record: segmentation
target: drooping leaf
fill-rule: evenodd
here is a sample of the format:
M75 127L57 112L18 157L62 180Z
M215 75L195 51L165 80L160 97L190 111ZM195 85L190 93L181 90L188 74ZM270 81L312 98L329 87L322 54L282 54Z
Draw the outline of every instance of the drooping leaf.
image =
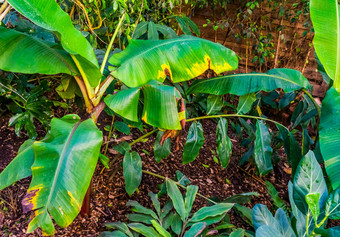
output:
M325 215L329 217L331 219L340 219L340 187L335 190L331 192L326 202L325 211Z
M149 84L143 87L144 101L144 106L142 120L149 124L163 129L170 130L180 130L181 128L178 112L176 99L178 94L175 88L170 86Z
M207 98L207 115L211 115L215 114L220 111L223 106L223 98L222 96L210 95Z
M339 32L340 24L340 14L339 5L337 0L311 0L310 7L310 12L312 21L315 34L313 42L316 52L327 73L334 82L334 86L337 91L340 92L340 30Z
M163 159L167 158L170 154L171 152L171 142L170 138L166 139L161 146L160 142L162 137L164 133L163 131L159 131L157 134L157 135L154 146L154 155L157 162L159 162Z
M217 153L218 156L221 162L223 168L227 167L229 162L232 150L232 143L227 133L228 127L228 123L226 119L221 117L217 125L216 133Z
M55 44L44 41L14 30L3 27L0 27L0 69L7 71L30 74L37 73L50 75L51 74L66 73L72 75L77 75L80 73L69 54Z
M185 199L184 201L185 201L186 218L188 218L190 214L194 200L195 200L197 192L198 192L198 186L193 185L189 185L187 188Z
M141 183L142 175L142 162L140 157L137 152L132 151L134 152L126 152L123 161L123 171L125 182L125 188L127 192L130 196L134 193L140 184Z
M197 93L205 93L217 95L230 94L241 96L251 93L257 92L262 90L268 92L274 90L278 88L282 88L285 92L289 92L303 88L309 88L309 82L300 72L295 70L282 68L283 69L274 69L270 70L266 73L235 74L217 77L205 80L198 80L194 82L186 94Z
M265 175L273 169L271 159L272 151L273 151L271 147L271 136L267 127L261 120L258 120L256 124L256 131L255 150L254 152L255 156L255 161L261 175Z
M141 234L145 236L150 236L161 237L155 230L154 228L147 226L144 225L140 223L131 223L127 226L136 232Z
M293 193L294 201L297 207L303 214L307 214L309 208L305 198L305 196L311 193L319 193L320 195L319 203L320 209L323 209L328 195L327 187L323 175L322 170L315 157L313 152L309 151L302 159L297 169L294 177L293 188Z
M130 88L132 89L123 90L114 95L109 95L105 97L104 101L108 107L116 113L120 115L125 118L135 122L138 122L138 118L137 114L138 108L138 102L140 94L140 89L138 88Z
M18 181L24 178L28 177L32 174L31 167L34 161L33 145L34 141L34 140L29 139L22 144L19 150L17 155L11 162L0 174L0 190L1 190Z
M238 105L237 109L237 113L240 114L244 114L248 113L251 109L253 104L256 100L256 96L255 93L250 93L242 96L240 96Z
M217 204L212 206L206 207L204 207L198 210L192 217L189 221L189 222L196 223L194 222L199 222L209 217L219 216L219 215L227 213L233 206L235 204L229 203L219 203Z
M166 183L167 192L172 201L174 207L177 212L181 218L182 221L184 222L186 218L186 213L185 204L182 195L174 181L170 180L172 179L168 179L167 178Z
M159 37L155 23L154 24L151 20L148 24L148 40L159 40Z
M208 225L204 222L198 222L200 223L196 223L193 225L191 227L188 231L185 232L184 237L196 237L200 235L198 234L201 234L206 227Z
M320 210L319 201L320 194L318 193L308 193L305 197L307 204L309 208L310 209L313 216L315 222L317 223L318 218L320 214Z
M35 160L32 166L32 181L25 197L22 202L24 212L35 210L35 217L30 221L27 232L30 233L38 227L42 228L43 233L50 235L54 233L54 227L50 214L57 224L64 228L69 225L78 214L81 208L82 202L89 185L96 166L102 141L102 133L97 128L91 118L81 123L79 117L75 115L67 115L60 119L53 119L51 123L51 129L49 141L34 142L33 147Z
M192 35L190 28L187 24L187 22L180 16L175 16L175 18L184 34L187 35Z
M194 123L196 122L193 122L189 129L186 142L184 146L183 157L183 164L186 164L191 162L195 160L199 153L200 148L203 146L204 141L203 128L200 122Z
M322 108L319 129L319 137L321 152L325 162L325 168L334 190L340 186L340 174L339 170L340 162L340 132L339 134L340 126L340 95L334 88L328 89L328 91L322 103Z
M156 80L163 82L168 75L174 83L189 80L203 73L208 69L212 69L218 74L223 72L232 70L237 68L238 60L236 54L232 51L219 44L214 43L210 41L190 36L183 36L173 39L155 41L135 40L131 40L127 48L122 52L114 55L110 58L109 62L117 68L111 67L112 73L114 76L124 82L128 87L135 87L143 85L147 83L151 80Z

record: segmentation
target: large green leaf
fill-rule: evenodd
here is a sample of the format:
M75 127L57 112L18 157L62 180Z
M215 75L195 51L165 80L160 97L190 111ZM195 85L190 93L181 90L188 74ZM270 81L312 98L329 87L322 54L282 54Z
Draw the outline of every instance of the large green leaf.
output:
M140 89L138 88L130 88L132 89L123 90L114 95L108 95L104 100L108 107L121 116L135 122L138 122L137 111L138 113L138 104L140 93Z
M302 89L300 88L309 88L309 82L300 72L295 70L282 68L283 69L274 69L270 70L266 73L235 74L217 77L205 80L199 80L195 81L186 94L195 93L207 93L217 95L230 94L234 94L240 96L255 92L262 90L268 92L278 88L282 88L286 92Z
M319 128L320 144L321 151L325 162L325 168L334 190L340 187L340 174L339 170L340 164L340 125L340 94L332 87L327 93L322 103L322 108Z
M50 43L17 31L5 28L6 27L0 27L0 69L8 71L32 74L34 73L49 74L68 73L66 74L75 75L79 74L78 70L72 59L68 53L62 49L58 48L57 44Z
M232 203L220 203L215 205L207 207L204 207L200 209L195 213L194 213L192 217L192 218L188 221L193 223L202 221L207 218L210 217L220 216L221 215L226 213L232 208L234 204Z
M198 186L193 185L189 185L187 188L186 197L185 196L185 201L186 217L188 218L190 214L192 207L193 204L196 197L196 195L198 191Z
M309 207L306 201L306 195L313 193L320 193L319 205L321 210L325 206L325 202L328 196L328 192L325 180L324 179L321 167L317 161L313 152L309 151L302 159L299 164L296 171L294 178L293 187L293 193L294 201L297 207L305 216L308 212Z
M191 162L195 160L199 153L200 148L203 146L204 141L203 128L200 122L193 122L189 129L186 142L184 146L183 155L183 164L186 164Z
M123 161L123 173L125 181L125 188L127 192L130 196L133 194L140 184L141 183L142 175L142 162L140 157L137 152L132 151L134 152L126 152Z
M69 225L78 214L81 208L82 202L89 185L96 166L102 141L102 133L97 128L91 118L81 123L79 117L75 115L68 115L60 119L53 119L51 123L51 129L49 141L34 142L33 147L35 160L32 166L32 181L25 197L22 202L24 212L35 210L35 215L29 224L27 232L29 233L41 226L43 233L50 235L55 231L52 220L51 215L56 223L63 228Z
M144 86L143 85L144 102L144 106L142 119L147 123L162 129L173 130L181 130L177 106L177 101L178 93L174 87L162 85L149 84Z
M340 8L337 0L311 0L310 7L310 12L315 34L313 42L316 52L327 73L334 81L334 86L337 91L340 92Z
M168 75L173 82L187 81L200 75L208 69L214 70L217 74L236 69L238 64L238 60L236 54L232 51L219 44L214 43L210 41L190 36L183 36L173 39L153 41L151 40L131 40L127 48L120 53L113 55L109 61L114 67L110 67L113 75L130 87L135 87L143 85L147 83L151 80L156 80L163 82Z
M90 85L94 87L97 86L101 78L101 74L98 67L98 63L91 45L84 37L81 32L75 29L70 18L67 13L61 10L61 9L55 0L32 0L28 1L24 0L9 0L8 2L19 12L34 23L48 30L56 33L61 42L64 49L69 53L74 54L83 70L87 75Z
M253 104L256 100L256 94L254 93L250 93L242 96L240 96L239 101L237 108L237 113L240 114L244 114L248 113L251 109Z
M227 133L228 127L228 123L226 119L224 118L220 118L220 119L217 126L216 133L217 153L220 160L223 168L226 168L229 163L230 158L232 150L232 143Z
M186 219L186 213L185 204L181 193L178 188L176 184L173 180L167 178L166 183L167 192L172 201L174 207L177 212L180 216L182 221L184 222Z
M271 157L273 150L271 147L271 136L267 127L262 120L258 120L256 126L256 137L254 146L255 146L254 154L255 156L255 162L258 168L261 175L265 175L273 169L271 159Z
M253 209L252 214L252 219L255 230L264 225L272 226L276 228L277 226L278 228L278 224L277 222L271 213L265 205L260 204L256 204Z
M34 161L33 145L34 141L35 140L28 139L30 140L25 141L18 151L18 154L11 162L0 174L0 190L1 190L16 182L21 179L28 177L32 174L31 167Z

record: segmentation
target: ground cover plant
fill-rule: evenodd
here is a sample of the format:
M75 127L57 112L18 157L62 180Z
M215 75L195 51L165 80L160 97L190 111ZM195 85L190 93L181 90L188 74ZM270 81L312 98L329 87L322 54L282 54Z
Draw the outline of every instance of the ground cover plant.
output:
M229 124L248 150L239 163L255 163L259 176L263 176L272 171L276 160L272 159L283 145L291 171L293 182L288 186L292 215L288 217L280 208L274 218L264 206L258 205L254 207L251 220L257 236L309 236L317 234L335 236L339 228L324 229L328 219L339 219L339 149L339 71L340 40L339 33L339 3L335 0L322 1L311 0L310 9L315 33L314 44L317 55L328 76L329 90L320 107L310 93L312 87L302 73L292 69L278 68L262 73L252 73L219 75L225 72L235 70L238 66L238 57L233 51L221 45L190 35L199 33L197 26L187 17L176 17L185 35L179 36L170 28L152 21L135 24L135 30L128 39L127 47L122 51L112 53L112 46L123 26L130 19L126 13L121 14L107 49L98 57L87 39L74 27L70 18L54 0L24 2L26 1L8 0L9 4L26 18L22 21L40 30L32 34L0 25L0 69L6 72L24 73L14 80L4 72L4 83L0 84L1 99L9 103L6 107L14 113L9 125L14 125L17 133L24 128L31 138L21 146L16 157L0 174L0 190L23 178L32 176L31 184L22 202L24 212L34 211L34 217L29 221L28 234L40 227L44 234L51 235L55 233L54 222L65 229L84 207L87 212L89 203L83 202L92 178L98 159L107 167L107 142L101 155L103 136L96 123L103 110L112 116L112 124L109 128L109 140L115 130L128 134L131 127L151 126L152 130L131 143L121 142L113 148L124 156L122 164L124 173L126 192L130 195L137 191L142 179L142 173L165 178L143 169L141 156L130 146L157 132L154 152L157 163L170 155L171 138L176 138L176 145L186 124L191 123L183 150L182 163L186 164L195 161L205 140L201 120L210 119L217 123L215 161L225 168L229 165L233 142L227 133ZM167 193L171 200L167 205L168 216L161 211L157 194L150 195L157 214L132 201L133 210L152 217L148 222L127 224L119 223L107 224L119 230L112 232L104 232L103 235L133 236L137 233L147 236L188 236L207 235L254 236L255 233L235 228L224 216L233 207L249 214L249 210L232 202L219 203L206 197L212 206L203 208L190 215L192 203L198 191L197 186L188 186L166 178L163 193ZM56 91L62 98L67 99L77 96L82 98L87 115L69 114L61 118L53 118L49 125L51 103L61 107L66 105L39 97L48 86L45 80L37 86L28 87L26 75L36 73L48 75L64 74ZM291 126L287 126L267 117L262 108L267 105L275 109L283 109L295 100L300 100L291 117ZM43 139L37 141L33 120L35 116L48 131ZM237 106L225 101L226 95L237 96L240 100ZM216 77L192 80L208 70ZM323 163L328 179L324 180L319 162ZM319 133L314 140L309 133L310 127ZM130 220L137 222L147 216L135 216ZM186 190L184 200L177 186ZM302 136L301 146L297 140L296 136ZM17 89L12 89L14 83L20 85ZM221 221L220 226L208 227ZM249 135L244 139L243 131ZM2 10L9 9L6 4ZM310 150L315 147L315 154Z

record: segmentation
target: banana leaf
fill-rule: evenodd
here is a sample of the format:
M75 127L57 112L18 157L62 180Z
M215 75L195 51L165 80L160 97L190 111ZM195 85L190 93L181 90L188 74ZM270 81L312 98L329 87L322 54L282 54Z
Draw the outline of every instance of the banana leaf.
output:
M229 75L217 77L205 80L198 80L194 82L187 92L187 94L196 93L205 93L217 95L230 94L241 96L251 93L260 91L262 90L268 92L274 90L278 88L282 88L286 93L291 91L298 90L304 88L308 89L310 86L308 81L300 72L295 70L282 68L283 69L274 69L270 70L266 73L258 73L236 74Z
M51 129L49 141L41 141L33 143L33 148L35 159L31 168L32 172L32 181L25 197L22 201L23 212L34 211L34 218L30 221L27 232L30 233L40 226L44 235L52 235L55 231L52 219L63 228L67 227L74 219L78 214L81 208L82 202L87 190L94 172L99 155L102 138L102 133L97 128L91 118L81 123L78 115L68 115L60 119L53 119Z
M131 40L127 48L120 53L113 55L108 62L114 66L108 68L112 71L112 75L124 82L128 87L137 87L145 84L152 80L156 80L163 82L168 75L174 83L189 80L202 74L208 69L214 70L217 74L236 69L238 65L238 60L236 55L233 51L213 42L191 36L182 36L177 38L164 40L147 40Z

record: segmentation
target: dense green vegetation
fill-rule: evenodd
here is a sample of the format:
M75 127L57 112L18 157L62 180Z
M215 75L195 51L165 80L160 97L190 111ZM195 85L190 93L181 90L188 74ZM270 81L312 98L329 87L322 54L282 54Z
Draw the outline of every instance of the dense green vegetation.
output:
M294 21L297 15L310 13L315 34L313 43L318 57L327 75L328 91L320 107L310 93L313 88L300 71L284 68L276 68L263 73L221 74L238 68L238 57L235 52L219 44L200 38L199 27L177 9L201 7L222 8L235 1L95 1L74 1L34 0L28 1L8 0L1 6L0 45L0 89L1 113L13 113L8 125L14 125L17 135L24 129L30 138L20 147L18 154L0 175L0 190L24 178L32 176L31 184L22 202L24 212L34 211L34 218L30 220L27 232L40 228L45 235L55 234L54 222L62 228L68 227L79 213L98 160L108 166L107 145L102 155L103 134L96 124L100 114L104 111L112 117L109 139L114 129L127 134L133 126L144 132L144 127L153 127L152 131L142 135L141 139L157 132L154 151L157 162L168 157L171 151L171 138L178 137L182 130L190 123L182 159L184 165L196 159L205 139L201 120L210 119L217 123L216 136L216 161L223 169L228 166L233 148L227 130L231 126L248 151L240 160L241 164L254 161L259 175L264 176L273 170L274 155L283 147L293 174L288 188L291 210L281 204L274 217L265 206L258 204L252 210L244 206L257 193L249 193L217 202L199 194L197 187L181 174L177 182L142 169L141 157L131 147L138 139L131 144L123 142L114 147L124 156L123 164L126 191L130 196L137 190L145 173L166 180L158 194L149 193L155 212L133 201L128 203L137 214L128 215L131 223L109 223L106 227L117 230L103 232L102 236L134 236L138 233L145 236L196 236L201 235L240 236L338 236L340 227L326 229L327 219L340 219L340 176L338 171L340 164L340 19L338 0L321 0L301 1L293 5L302 7L304 12L293 12L282 10L282 16ZM260 108L265 105L282 110L298 97L300 101L292 114L291 126L286 126L266 116ZM258 41L253 62L259 61L260 69L267 57L273 57L273 46L267 36L246 33L238 37L255 37ZM233 208L244 214L254 227L255 232L237 229L230 222L227 212ZM250 14L263 1L242 1L238 14ZM204 197L210 205L192 213L191 209L197 194ZM38 141L34 123L35 118L46 128L47 135ZM52 118L52 106L64 108L71 113L61 118ZM88 112L83 118L71 111L75 104ZM46 98L41 96L48 90L55 90L60 98ZM240 98L237 106L225 100L226 95ZM217 77L196 79L208 70ZM170 198L161 209L159 199L164 194ZM208 21L215 30L225 24ZM312 139L307 128L313 128L318 136ZM272 7L282 6L276 1L264 1ZM251 32L262 31L254 24ZM186 191L184 197L178 187ZM250 135L244 139L243 131ZM15 10L8 13L11 5ZM178 36L180 29L185 35ZM297 137L303 137L300 144Z

